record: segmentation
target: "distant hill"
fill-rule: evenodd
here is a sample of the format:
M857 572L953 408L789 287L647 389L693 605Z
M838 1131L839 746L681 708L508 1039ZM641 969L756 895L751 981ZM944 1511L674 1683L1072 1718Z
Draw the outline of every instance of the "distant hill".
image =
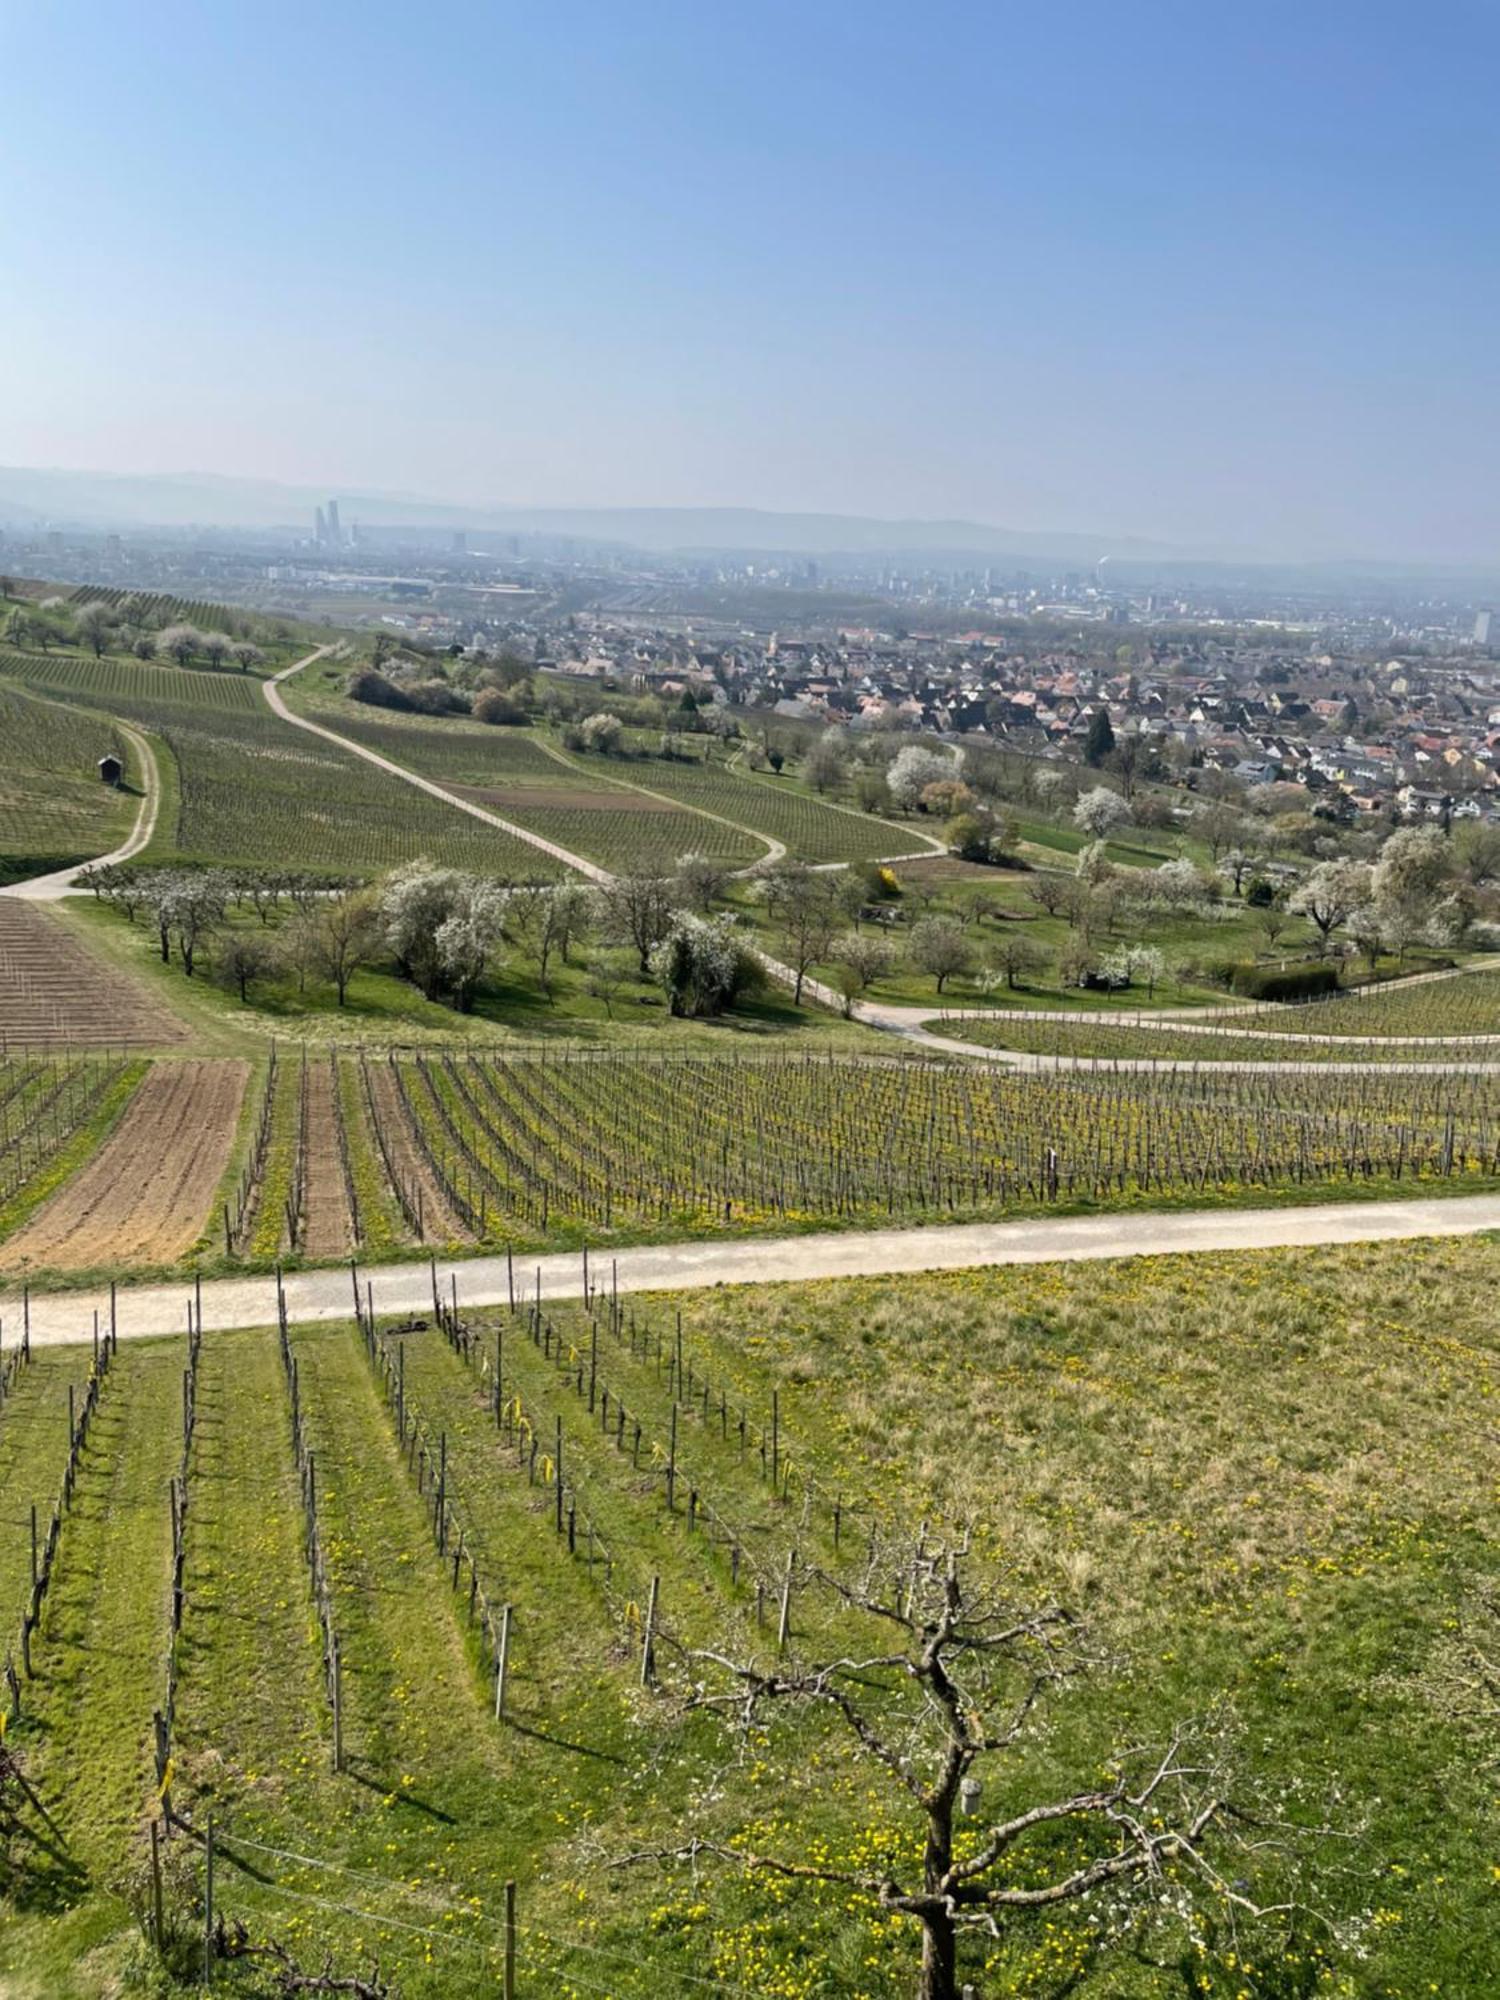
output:
M331 487L318 489L207 474L126 475L0 466L0 525L31 526L267 528L310 524L314 507L337 496L344 521L386 526L402 524L562 536L662 552L753 550L808 556L833 553L876 555L967 555L1093 564L1105 555L1143 559L1213 555L1214 551L1176 549L1139 538L1088 533L1016 531L964 520L882 520L859 516L776 512L746 508L552 508L456 504L396 493L364 493Z
M1138 582L1151 577L1210 583L1250 580L1292 589L1354 589L1441 580L1451 590L1495 594L1496 572L1467 565L1345 559L1303 562L1214 547L1174 545L1138 537L1069 530L1019 530L959 519L892 519L746 508L538 507L452 503L403 494L299 486L211 474L121 475L66 470L0 467L0 528L75 527L79 528L311 529L314 507L337 497L345 524L536 535L687 558L737 552L806 559L843 556L971 566L992 563L1044 572L1090 568L1106 557Z

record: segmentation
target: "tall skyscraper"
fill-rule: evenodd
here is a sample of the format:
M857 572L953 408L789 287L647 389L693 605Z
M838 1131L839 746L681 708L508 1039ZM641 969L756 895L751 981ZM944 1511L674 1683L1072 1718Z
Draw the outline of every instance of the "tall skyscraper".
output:
M1490 647L1496 640L1495 622L1495 613L1491 610L1485 609L1478 612L1474 621L1473 641L1477 646Z
M342 535L339 518L339 506L336 499L331 499L327 508L327 518L328 538L331 544L336 547L342 546Z
M320 547L325 545L327 538L327 528L323 508L320 506L315 509L315 543Z

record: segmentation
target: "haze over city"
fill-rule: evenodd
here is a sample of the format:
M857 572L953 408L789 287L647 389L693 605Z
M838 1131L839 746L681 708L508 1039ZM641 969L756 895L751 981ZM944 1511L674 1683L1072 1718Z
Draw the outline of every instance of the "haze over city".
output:
M120 9L74 1L12 10L0 162L10 194L0 228L8 300L0 331L0 465L136 474L215 474L482 507L740 507L976 522L1022 532L1137 539L1210 555L1489 563L1497 544L1493 90L1500 20L1484 5L1189 6L908 7L446 6L421 26L400 6Z

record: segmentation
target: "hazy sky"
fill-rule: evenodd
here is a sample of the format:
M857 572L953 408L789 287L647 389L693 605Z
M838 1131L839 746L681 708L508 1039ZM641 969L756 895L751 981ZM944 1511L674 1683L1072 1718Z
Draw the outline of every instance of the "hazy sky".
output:
M9 0L0 140L0 463L143 471L200 470L525 504L733 504L969 518L1290 552L1490 558L1500 549L1500 7L1495 0L1060 0L754 1L535 0L535 4L310 0Z

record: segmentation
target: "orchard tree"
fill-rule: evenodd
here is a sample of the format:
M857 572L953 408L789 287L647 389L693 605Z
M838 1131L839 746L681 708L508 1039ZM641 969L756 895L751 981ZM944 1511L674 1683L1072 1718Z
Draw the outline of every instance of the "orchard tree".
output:
M609 712L600 712L586 718L580 728L579 735L583 749L602 755L616 755L621 752L624 742L624 725L619 717Z
M672 889L680 902L702 914L707 914L723 892L729 877L729 870L721 863L701 853L692 852L679 857L674 874Z
M449 910L434 936L434 946L441 973L460 1013L471 1012L480 981L491 966L502 935L508 892L500 882L464 874L459 879Z
M268 976L277 965L278 955L273 941L260 931L230 931L221 938L215 950L213 972L219 983L237 994L242 1003L248 1003L250 986Z
M826 730L811 744L803 760L803 776L819 794L837 789L842 782L847 756L847 735L839 729Z
M854 1006L870 986L889 973L894 966L896 954L892 945L886 938L874 933L851 932L836 940L831 952L835 965L835 983L843 999L845 1018L852 1017Z
M1105 1667L1081 1624L1063 1605L1019 1606L972 1562L966 1542L931 1547L926 1540L876 1548L855 1580L794 1560L796 1585L836 1604L848 1641L835 1656L767 1659L724 1648L692 1651L676 1706L684 1721L707 1714L732 1733L746 1755L780 1764L782 1820L798 1824L797 1795L847 1769L854 1790L874 1789L910 1836L881 1841L867 1853L834 1837L811 1850L729 1822L711 1794L686 1842L622 1857L615 1865L716 1866L795 1889L823 1887L886 1933L893 1917L911 1928L914 2000L960 2000L960 1955L967 1938L981 1955L1000 1931L1044 1924L1072 1905L1091 1912L1099 1945L1137 1946L1154 1925L1166 1962L1196 1962L1204 1931L1222 1930L1242 1949L1238 1930L1272 1914L1284 1928L1295 1914L1283 1891L1305 1833L1281 1809L1272 1816L1239 1761L1237 1734L1226 1720L1164 1724L1159 1737L1092 1760L1081 1784L1040 1782L1035 1755L1048 1703L1086 1687Z
M367 889L328 898L309 911L306 923L306 948L309 967L334 987L339 1008L346 1005L348 989L355 974L377 956L382 942L381 912L375 895Z
M1073 808L1073 824L1093 841L1105 840L1130 823L1131 813L1128 804L1119 793L1106 786L1097 786L1080 795Z
M115 614L102 601L94 600L81 606L74 618L74 631L80 642L87 646L97 659L107 652L117 626Z
M826 958L843 915L842 885L837 875L789 857L767 867L759 881L768 914L778 927L786 955L794 975L793 1004L799 1006L808 969Z
M887 770L886 782L891 798L902 811L913 812L920 806L924 792L929 785L958 780L963 762L962 752L956 749L950 752L939 751L920 744L909 744L899 751Z
M1012 990L1027 982L1028 975L1038 973L1046 963L1046 955L1040 946L1021 931L1008 928L990 945L987 955L989 964L995 974L1003 977L1005 988Z
M1356 911L1369 901L1371 894L1371 870L1347 858L1325 861L1314 868L1288 899L1288 908L1293 912L1305 916L1318 932L1320 955L1327 952L1332 934L1347 923Z
M929 915L913 926L910 943L910 952L913 963L921 971L934 977L938 994L942 993L949 978L966 974L973 968L974 958L972 947L961 926L951 918Z
M603 888L600 896L605 934L613 942L632 948L636 953L640 977L650 976L650 955L655 945L666 936L674 912L672 885L664 878L641 873L614 876Z
M1191 822L1192 832L1208 846L1211 858L1217 866L1220 855L1232 847L1249 845L1249 832L1244 817L1236 807L1226 800L1214 800L1199 808Z
M157 642L159 650L174 660L179 667L186 667L199 652L202 645L202 635L191 624L179 623L168 626L158 636Z
M742 995L756 987L763 975L760 965L739 934L733 915L727 912L713 918L704 918L687 911L676 911L665 937L653 947L650 967L667 992L671 1014L684 1017L716 1017L730 1008Z

